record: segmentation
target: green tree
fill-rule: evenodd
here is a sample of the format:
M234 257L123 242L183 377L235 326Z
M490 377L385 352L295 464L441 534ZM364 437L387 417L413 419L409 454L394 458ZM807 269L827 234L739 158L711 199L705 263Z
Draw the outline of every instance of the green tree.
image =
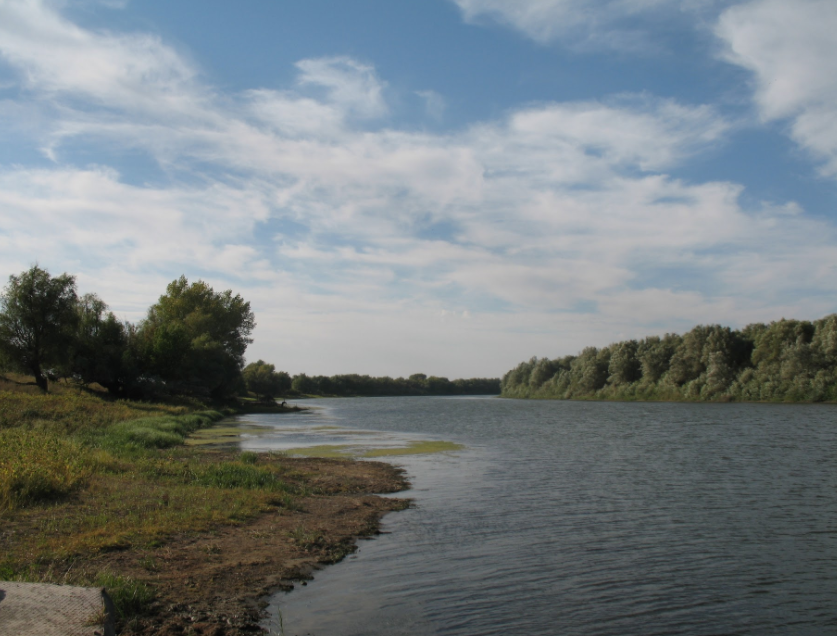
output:
M48 378L44 371L45 367L66 364L70 346L73 340L77 316L75 309L78 302L74 277L66 273L52 278L47 271L36 265L17 276L12 275L0 299L0 348L7 365L20 372L32 374L38 387L45 393L48 389Z
M243 382L241 375L246 347L253 340L249 337L256 322L249 303L230 290L216 292L202 280L190 284L184 275L168 285L166 292L149 310L147 317L140 326L139 331L143 355L149 372L189 392L206 393L217 398L224 398L235 394Z
M571 372L572 378L571 390L576 397L591 394L605 386L608 376L608 371L610 359L610 350L606 347L599 351L596 347L586 347L578 357L573 360Z
M86 294L80 298L76 306L77 326L75 337L71 349L71 357L69 367L72 374L88 384L96 382L113 394L122 393L138 374L132 370L127 352L128 348L129 331L128 326L118 320L112 312L107 311L107 304L94 294Z
M645 384L656 384L669 369L671 359L683 339L677 334L665 334L665 337L652 336L645 339L640 343L637 349L637 356L641 363L642 379Z
M547 358L540 358L534 365L530 373L529 380L529 385L533 391L537 391L544 383L551 379L559 368L557 361L552 361Z
M261 399L270 400L287 392L291 388L292 380L287 372L276 372L273 364L265 363L262 359L247 365L242 372L248 390L254 393Z
M293 377L292 384L292 389L299 394L309 394L314 393L317 389L317 383L311 378L304 373L302 373Z
M638 352L638 343L634 340L630 340L611 345L612 354L609 361L608 370L609 375L608 382L612 385L630 384L640 379L642 372L641 362L637 356Z

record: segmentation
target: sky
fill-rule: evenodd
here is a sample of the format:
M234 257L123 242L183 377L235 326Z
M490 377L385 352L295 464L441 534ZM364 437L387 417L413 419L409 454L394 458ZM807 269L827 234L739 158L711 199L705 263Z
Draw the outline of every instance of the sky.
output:
M497 377L531 356L552 358L630 338L688 330L700 323L736 327L788 318L814 320L837 310L837 2L826 0L254 0L0 0L0 281L37 263L54 274L75 274L79 293L97 293L121 319L139 322L171 281L182 275L240 295L251 304L257 323L247 360L264 359L293 374L439 375L449 377Z

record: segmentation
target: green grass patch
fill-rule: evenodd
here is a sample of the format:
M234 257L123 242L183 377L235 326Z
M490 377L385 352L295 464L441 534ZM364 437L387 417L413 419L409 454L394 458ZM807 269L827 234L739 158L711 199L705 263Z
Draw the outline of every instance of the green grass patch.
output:
M35 431L19 428L0 430L0 511L24 507L39 502L61 499L83 485L91 472L91 455L78 442L49 432Z
M193 483L204 486L226 489L238 488L253 489L259 489L271 491L286 491L290 488L273 472L266 468L235 462L225 462L220 464L205 466L200 470L193 473Z
M156 595L152 587L132 578L105 571L98 574L94 581L95 586L104 587L113 602L117 620L123 622L143 613L155 599Z
M163 449L183 444L189 434L225 417L220 412L208 410L185 415L151 417L118 422L94 434L91 439L93 445L113 450Z
M190 409L185 406L179 406L105 399L101 397L81 392L67 392L59 394L32 394L3 390L0 394L0 428L23 427L60 433L69 434L85 431L101 429L123 420L166 415L182 415L188 413Z

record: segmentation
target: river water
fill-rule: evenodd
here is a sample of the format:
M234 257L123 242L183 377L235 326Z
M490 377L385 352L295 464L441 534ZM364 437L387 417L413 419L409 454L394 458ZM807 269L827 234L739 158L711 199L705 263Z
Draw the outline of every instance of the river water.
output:
M495 398L361 398L316 401L317 411L283 420L276 433L243 443L257 449L287 445L282 428L293 425L297 443L303 429L326 430L333 426L374 438L439 439L463 443L465 450L433 455L393 457L387 460L404 467L411 478L414 508L385 516L382 535L361 543L359 553L320 571L308 585L272 598L270 626L279 634L280 617L286 636L566 635L837 635L837 407L810 405L619 403L503 400Z

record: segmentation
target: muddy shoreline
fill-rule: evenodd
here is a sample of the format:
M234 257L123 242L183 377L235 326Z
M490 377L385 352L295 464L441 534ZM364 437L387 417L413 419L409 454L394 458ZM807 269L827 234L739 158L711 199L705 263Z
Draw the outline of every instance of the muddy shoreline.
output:
M282 461L293 469L310 475L310 483L317 494L300 498L294 509L278 508L239 525L218 527L211 531L172 537L160 548L135 549L100 554L90 560L98 567L105 567L152 585L158 597L145 613L123 625L120 633L125 636L176 635L215 636L265 633L258 624L265 616L267 597L277 591L293 589L295 584L304 584L317 569L336 562L355 551L357 540L378 534L382 516L388 512L405 509L410 503L408 499L380 497L373 494L399 492L409 487L403 471L386 463L312 458L288 458Z

